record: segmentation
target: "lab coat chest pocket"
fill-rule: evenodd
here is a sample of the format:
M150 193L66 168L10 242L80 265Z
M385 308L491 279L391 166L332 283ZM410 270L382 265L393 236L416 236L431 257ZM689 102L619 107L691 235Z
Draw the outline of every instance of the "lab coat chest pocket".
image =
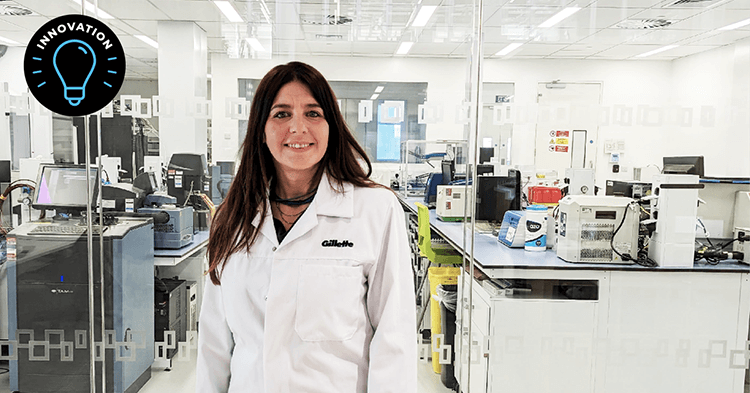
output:
M352 338L362 321L363 315L364 278L362 266L340 266L303 263L300 267L298 282L295 324L295 330L303 341L342 341Z

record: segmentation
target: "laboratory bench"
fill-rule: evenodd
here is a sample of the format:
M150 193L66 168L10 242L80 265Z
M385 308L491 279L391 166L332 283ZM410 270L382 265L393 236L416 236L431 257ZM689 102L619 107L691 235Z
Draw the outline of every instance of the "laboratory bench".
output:
M508 248L489 233L474 233L473 238L473 278L465 271L459 283L456 346L456 375L465 393L467 384L472 393L511 391L516 392L594 392L598 393L641 392L743 392L746 369L750 360L748 329L750 318L750 266L725 260L717 265L696 262L693 267L647 267L623 264L569 263L559 259L554 251L527 252L522 248ZM433 209L430 214L431 229L459 251L471 246L470 223L439 221ZM421 198L399 198L406 210L415 215ZM470 360L472 364L467 383L467 365ZM468 284L472 290L461 291Z

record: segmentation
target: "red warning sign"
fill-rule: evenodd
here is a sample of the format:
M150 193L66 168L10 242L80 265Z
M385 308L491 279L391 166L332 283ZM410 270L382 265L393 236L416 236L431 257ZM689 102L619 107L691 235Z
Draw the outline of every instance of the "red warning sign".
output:
M556 137L566 137L566 138L570 136L570 131L557 131L556 133Z
M556 146L555 147L555 151L558 152L568 152L568 146L562 145L558 145Z

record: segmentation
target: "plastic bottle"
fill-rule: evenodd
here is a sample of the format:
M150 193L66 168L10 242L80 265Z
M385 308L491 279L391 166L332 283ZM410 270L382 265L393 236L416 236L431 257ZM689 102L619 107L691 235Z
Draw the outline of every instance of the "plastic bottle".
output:
M528 251L546 251L547 229L547 207L543 205L532 205L527 208L526 213L525 250Z

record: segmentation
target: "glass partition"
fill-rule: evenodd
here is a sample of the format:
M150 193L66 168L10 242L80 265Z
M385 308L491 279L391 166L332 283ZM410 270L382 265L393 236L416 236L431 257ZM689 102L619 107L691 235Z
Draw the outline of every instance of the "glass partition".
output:
M372 180L394 190L405 213L414 294L420 392L517 392L743 391L748 364L749 281L750 131L750 6L743 0L689 2L604 0L582 2L449 0L219 1L49 2L18 0L0 7L0 370L0 391L194 392L198 334L208 266L206 248L213 218L236 178L253 98L261 78L274 66L297 60L316 67L330 83L348 127L372 164ZM83 11L113 29L126 50L126 79L114 101L92 116L71 118L48 111L30 93L24 77L23 56L34 32L54 17ZM690 157L686 163L666 166L664 157ZM89 165L98 171L94 179L77 174ZM296 302L296 288L278 298ZM52 183L44 168L59 170Z

